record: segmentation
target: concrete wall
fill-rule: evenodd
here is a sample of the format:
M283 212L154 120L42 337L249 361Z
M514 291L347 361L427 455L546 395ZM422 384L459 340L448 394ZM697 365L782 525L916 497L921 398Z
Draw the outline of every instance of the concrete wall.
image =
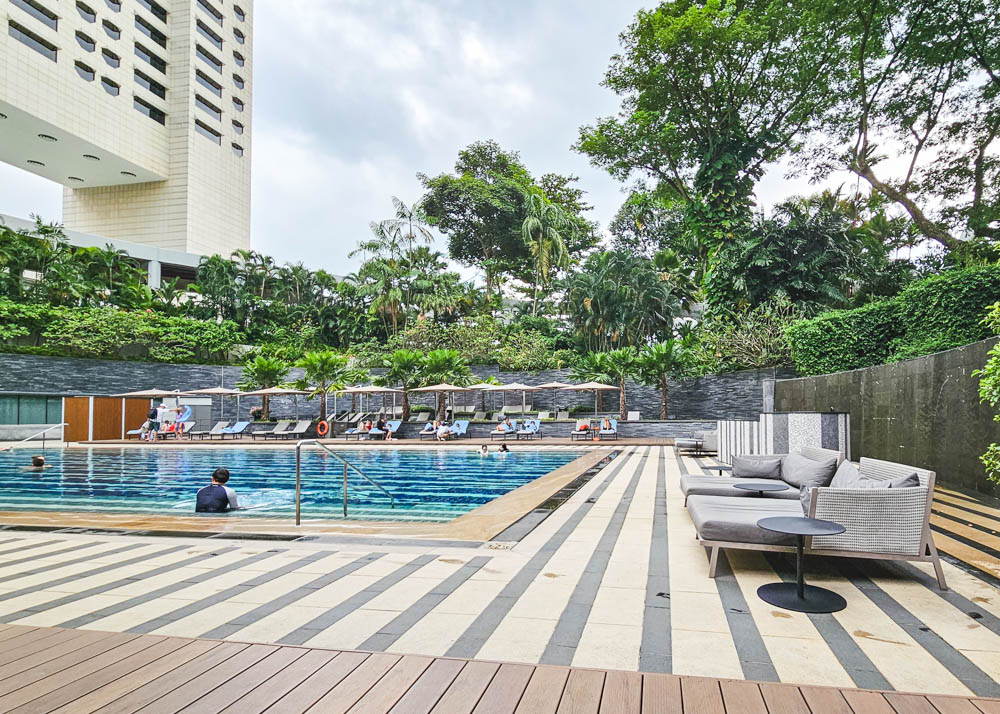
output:
M1000 441L1000 423L993 422L993 409L980 403L977 380L971 373L983 367L989 349L998 342L995 338L908 361L822 376L777 381L775 385L775 409L779 411L841 411L850 413L851 453L855 459L862 456L884 459L934 470L940 482L988 493L998 493L998 486L987 481L979 457L991 442Z
M0 393L71 395L108 395L150 388L188 390L221 385L234 388L242 375L239 367L75 359L0 353ZM668 399L670 419L710 421L722 418L756 418L762 410L763 394L777 376L787 376L789 372L768 369L702 377L671 382ZM534 373L503 372L494 367L476 365L471 370L480 377L492 376L504 383L540 384L553 381L572 382L568 370L551 370ZM594 393L543 391L527 395L529 408L554 411L577 405L593 407ZM630 383L627 389L630 410L639 410L644 420L656 420L659 415L660 394L657 389ZM521 405L521 393L496 393L485 397L488 410L492 399L497 411L504 404ZM291 398L272 399L272 415L293 417L296 409ZM319 400L298 399L301 418L318 415ZM603 397L603 412L618 412L618 392L607 392ZM251 407L259 405L259 399L248 398L241 401L240 416L247 417ZM455 397L458 404L479 404L479 395L471 393ZM226 398L224 418L235 418L235 399ZM433 395L412 395L411 403L432 405ZM349 399L341 397L337 402L342 410ZM373 398L370 404L376 408L381 404L379 398ZM334 401L332 395L328 399L328 411L332 411ZM213 418L220 419L217 398ZM293 377L301 373L297 370L292 370Z

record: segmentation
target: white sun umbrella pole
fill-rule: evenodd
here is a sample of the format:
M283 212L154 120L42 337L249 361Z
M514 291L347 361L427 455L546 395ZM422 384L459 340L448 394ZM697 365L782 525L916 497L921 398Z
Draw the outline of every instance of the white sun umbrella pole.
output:
M598 393L601 391L617 391L619 387L592 381L577 385L562 388L567 391L594 391L595 405L594 416L597 417L598 409Z
M555 391L564 389L573 385L563 383L556 381L551 382L535 386L537 390L551 390ZM558 405L554 397L553 402L553 411L558 412Z

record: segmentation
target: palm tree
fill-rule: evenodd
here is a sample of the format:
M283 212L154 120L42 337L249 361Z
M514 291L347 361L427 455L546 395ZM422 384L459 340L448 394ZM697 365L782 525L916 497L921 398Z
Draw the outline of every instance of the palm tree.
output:
M426 386L447 382L456 386L464 386L470 379L470 369L458 350L446 349L436 349L428 352L425 358L424 365L421 375L421 383ZM437 418L443 420L446 412L445 393L440 391L437 395Z
M348 373L349 358L345 355L338 354L330 350L306 352L295 365L304 370L304 377L297 382L297 387L303 389L313 388L309 398L320 396L320 421L325 421L327 414L327 395L329 391L342 389Z
M433 244L433 235L430 231L425 217L419 207L419 202L409 206L393 195L392 200L395 211L395 217L385 222L395 230L400 239L404 240L407 245L407 256L412 259L414 242L422 242L428 245Z
M682 342L672 338L665 341L644 347L638 355L638 376L644 384L660 387L661 394L660 419L667 420L668 378L683 375L690 363L690 354Z
M402 391L402 420L407 421L410 416L410 405L408 395L408 390L419 384L425 367L425 357L423 353L417 350L407 349L397 349L383 361L383 365L387 371L384 375L376 379L376 383L383 386L394 387L399 384Z
M553 268L566 268L569 263L569 256L564 236L572 227L561 208L549 201L540 192L533 192L528 195L526 206L527 214L522 223L521 230L523 242L529 247L534 263L533 305L532 314L537 315L539 288L549 286Z
M612 382L613 378L608 368L605 353L597 352L588 352L571 367L571 379L582 382L594 381L604 383ZM603 392L598 391L598 409L603 411Z
M638 366L638 351L633 347L625 347L604 353L603 363L607 372L618 385L620 393L620 419L625 421L627 412L626 380L636 375Z
M241 378L237 385L240 390L251 391L279 386L289 371L289 365L281 359L257 355L253 360L246 363L243 367ZM262 419L265 421L269 420L269 397L265 395L262 399Z

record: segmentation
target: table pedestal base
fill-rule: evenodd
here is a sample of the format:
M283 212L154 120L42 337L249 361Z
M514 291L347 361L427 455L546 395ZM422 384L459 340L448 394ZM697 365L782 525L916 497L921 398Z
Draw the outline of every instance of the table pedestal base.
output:
M827 589L810 585L803 585L803 597L799 597L797 583L783 583L766 584L759 587L757 593L760 598L768 603L784 609L808 613L831 613L846 609L846 602L844 598L836 593Z

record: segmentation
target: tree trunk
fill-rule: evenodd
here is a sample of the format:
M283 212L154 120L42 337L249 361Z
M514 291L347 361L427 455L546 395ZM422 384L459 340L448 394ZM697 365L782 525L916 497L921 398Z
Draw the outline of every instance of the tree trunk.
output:
M625 380L621 378L620 383L620 420L624 421L626 420L627 402L625 384Z
M326 385L321 383L320 406L320 421L325 421L326 417L327 405L327 400Z
M356 407L357 403L357 394L352 393L351 398L351 413L356 413L357 409Z
M262 397L262 412L261 419L264 421L268 421L269 417L270 397L266 395Z
M446 396L444 392L438 392L437 397L437 419L441 421L445 420L446 412L446 402L445 398Z
M661 378L661 400L660 419L663 420L667 419L668 380L667 376L663 375Z
M408 397L408 392L404 384L402 394L402 410L401 417L403 422L408 421L410 416L410 405Z

